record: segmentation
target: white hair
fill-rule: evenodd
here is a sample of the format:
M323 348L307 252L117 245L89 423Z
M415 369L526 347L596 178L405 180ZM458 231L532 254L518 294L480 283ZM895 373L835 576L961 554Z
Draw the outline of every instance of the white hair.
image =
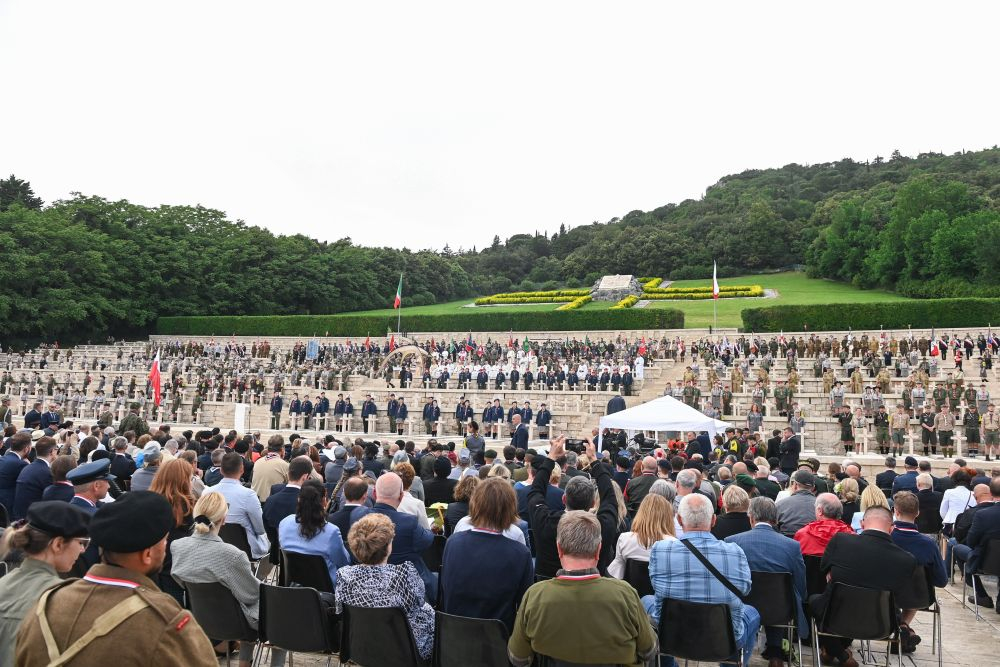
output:
M696 472L691 469L684 469L679 472L676 479L676 482L679 487L683 487L689 489L694 489L697 484L698 477Z
M678 511L682 521L682 525L685 531L706 530L711 529L711 522L714 512L711 502L706 496L699 494L689 494L682 498Z

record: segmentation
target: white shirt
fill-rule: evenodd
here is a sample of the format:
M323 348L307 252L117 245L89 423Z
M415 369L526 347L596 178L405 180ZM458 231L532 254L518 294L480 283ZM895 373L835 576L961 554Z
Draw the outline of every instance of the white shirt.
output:
M954 523L959 515L966 509L978 505L970 490L964 487L956 487L945 491L940 508L940 514L944 523Z
M635 532L625 532L620 535L618 539L615 559L608 565L608 571L611 576L621 580L625 576L626 562L629 559L639 560L648 562L650 557L650 548L644 547L639 541ZM676 538L668 535L662 539L666 540L675 540Z
M426 529L430 530L430 525L425 506L423 502L413 496L409 493L404 493L402 500L397 508L397 511L409 514L416 517L420 526Z
M527 547L525 539L524 532L517 524L513 524L506 529L502 533L504 537L511 539ZM474 529L469 516L465 516L456 525L453 532L456 533Z

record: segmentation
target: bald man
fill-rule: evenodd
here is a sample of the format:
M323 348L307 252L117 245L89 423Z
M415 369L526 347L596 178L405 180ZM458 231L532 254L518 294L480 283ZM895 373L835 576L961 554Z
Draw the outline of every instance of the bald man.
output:
M641 474L629 480L626 486L624 493L629 516L634 518L642 501L648 493L651 486L657 479L657 459L651 456L646 456L642 461L642 469Z
M408 560L414 565L424 582L427 601L435 601L437 597L438 576L427 568L421 555L433 542L433 533L419 525L416 516L397 511L404 494L402 479L395 473L389 472L379 477L375 486L375 502L372 508L361 506L356 508L351 514L351 525L370 512L386 515L395 525L395 534L389 559L389 564L400 564Z

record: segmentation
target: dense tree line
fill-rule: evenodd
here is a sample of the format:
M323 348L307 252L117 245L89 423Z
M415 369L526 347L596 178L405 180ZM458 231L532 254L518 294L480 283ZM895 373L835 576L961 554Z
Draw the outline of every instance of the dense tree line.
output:
M562 225L553 233L518 234L481 249L402 250L355 246L348 238L326 243L299 235L279 236L203 207L173 206L147 207L80 194L44 207L28 183L13 176L0 181L0 286L0 343L45 339L82 340L145 332L158 315L325 314L391 306L400 271L406 272L405 305L422 305L505 291L587 286L603 274L616 273L682 278L708 278L715 259L723 276L771 270L805 262L811 274L851 282L862 287L884 287L915 296L1000 296L995 267L1000 266L1000 148L948 155L929 153L911 159L898 154L865 162L850 160L805 166L796 164L724 177L700 198L569 229Z

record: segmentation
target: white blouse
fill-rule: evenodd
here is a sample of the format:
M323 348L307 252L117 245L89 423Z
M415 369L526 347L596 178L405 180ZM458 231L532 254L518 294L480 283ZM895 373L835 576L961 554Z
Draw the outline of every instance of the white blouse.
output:
M625 574L626 562L629 558L636 560L649 561L651 548L644 547L639 541L637 535L633 532L625 532L620 535L618 539L615 558L608 566L609 573L612 577L622 579ZM663 540L673 540L677 538L669 536L664 536Z
M969 508L977 505L976 499L972 495L972 491L962 486L950 489L944 491L942 502L940 508L940 514L944 523L949 524L953 524L959 515Z

